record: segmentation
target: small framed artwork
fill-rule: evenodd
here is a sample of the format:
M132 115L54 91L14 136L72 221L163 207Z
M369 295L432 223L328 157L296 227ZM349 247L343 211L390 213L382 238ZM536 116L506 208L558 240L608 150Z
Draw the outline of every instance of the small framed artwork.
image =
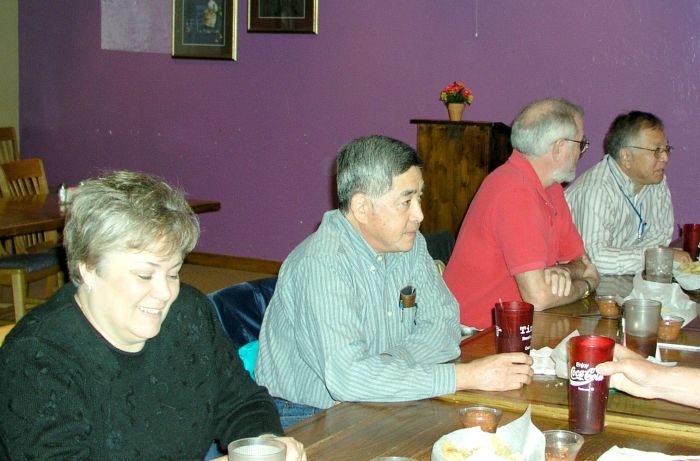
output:
M318 33L318 0L248 0L248 32L279 33Z
M237 0L173 0L172 58L194 58L213 59L236 60L236 46Z

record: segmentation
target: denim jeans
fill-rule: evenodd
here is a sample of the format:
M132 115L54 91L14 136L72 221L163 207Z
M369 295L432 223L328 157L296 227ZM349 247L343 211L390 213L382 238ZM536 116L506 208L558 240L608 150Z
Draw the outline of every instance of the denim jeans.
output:
M289 427L323 411L323 409L301 404L294 403L280 398L274 398L280 417L282 428L286 430Z

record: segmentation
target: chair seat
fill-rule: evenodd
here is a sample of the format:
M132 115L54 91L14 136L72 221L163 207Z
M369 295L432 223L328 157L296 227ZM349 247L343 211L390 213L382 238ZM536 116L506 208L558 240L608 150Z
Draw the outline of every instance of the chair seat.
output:
M28 274L40 271L57 265L61 266L61 257L59 248L52 248L47 251L36 253L16 255L0 257L0 269L24 269Z

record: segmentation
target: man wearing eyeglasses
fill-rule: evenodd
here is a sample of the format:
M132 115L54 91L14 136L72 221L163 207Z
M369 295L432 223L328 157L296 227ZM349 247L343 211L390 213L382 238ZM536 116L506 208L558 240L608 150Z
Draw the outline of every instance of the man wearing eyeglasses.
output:
M583 109L565 100L552 98L532 102L518 114L512 126L511 140L514 150L507 162L495 170L484 180L470 206L459 233L455 247L443 276L447 285L460 303L461 323L478 327L492 326L492 307L500 301L525 300L540 310L569 303L587 296L598 286L599 278L596 269L585 254L582 240L573 223L561 184L574 179L577 160L589 145L583 131Z
M669 245L672 237L674 219L670 193L665 175L666 169L672 150L665 135L663 121L653 114L639 111L633 111L618 116L612 123L604 139L605 154L603 159L579 177L566 191L566 198L571 208L574 221L583 239L587 251L601 274L633 274L642 270L644 265L644 252L646 248ZM690 261L689 255L681 250L675 250L675 259L680 262Z

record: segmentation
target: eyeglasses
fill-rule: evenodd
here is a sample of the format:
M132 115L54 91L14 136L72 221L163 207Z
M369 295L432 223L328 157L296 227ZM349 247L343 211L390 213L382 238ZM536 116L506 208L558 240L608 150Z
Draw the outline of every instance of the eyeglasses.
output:
M587 150L590 144L590 142L585 135L584 135L580 141L575 140L566 138L564 138L564 140L573 142L578 143L579 143L580 147L580 155L583 155Z
M639 149L648 151L653 152L656 159L659 159L663 153L666 153L669 158L672 154L673 146L667 144L666 146L654 148L655 149L641 147L637 146L624 146L622 147Z

